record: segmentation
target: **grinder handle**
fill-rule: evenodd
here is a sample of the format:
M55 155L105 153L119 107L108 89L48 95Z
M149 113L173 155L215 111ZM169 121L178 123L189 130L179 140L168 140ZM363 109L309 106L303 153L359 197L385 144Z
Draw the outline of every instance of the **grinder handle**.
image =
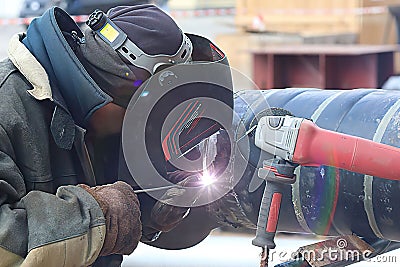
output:
M395 147L375 142L367 139L327 130L320 128L311 121L304 120L300 128L292 161L303 166L318 166L323 165L335 167L350 171L393 180L400 180L400 168L397 167L400 159L400 149Z
M252 240L252 244L259 247L271 249L275 248L275 244L274 239L276 232L279 217L279 213L282 197L282 190L283 184L278 183L276 182L266 181L266 185L264 191L260 207L256 233L256 237Z

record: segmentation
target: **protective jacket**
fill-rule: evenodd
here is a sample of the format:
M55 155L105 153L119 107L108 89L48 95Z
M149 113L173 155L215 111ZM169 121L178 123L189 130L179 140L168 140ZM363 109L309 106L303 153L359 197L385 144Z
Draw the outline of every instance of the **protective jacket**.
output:
M71 19L57 9L51 9L40 18L33 21L26 34L15 35L9 42L9 58L0 63L0 266L88 266L93 264L97 258L102 247L105 236L105 221L102 211L94 198L83 189L74 185L81 183L95 185L95 177L88 151L85 144L85 126L88 119L94 111L112 100L100 90L83 68L70 46L65 35L77 29L75 23L70 23ZM94 266L119 266L122 257L117 257L116 263L95 263Z

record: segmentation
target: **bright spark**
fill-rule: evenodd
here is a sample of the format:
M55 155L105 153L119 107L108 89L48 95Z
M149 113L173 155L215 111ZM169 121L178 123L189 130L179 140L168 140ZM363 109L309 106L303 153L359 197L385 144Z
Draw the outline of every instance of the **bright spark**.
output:
M200 176L200 180L203 185L206 186L213 184L215 181L215 177L207 172L205 172Z

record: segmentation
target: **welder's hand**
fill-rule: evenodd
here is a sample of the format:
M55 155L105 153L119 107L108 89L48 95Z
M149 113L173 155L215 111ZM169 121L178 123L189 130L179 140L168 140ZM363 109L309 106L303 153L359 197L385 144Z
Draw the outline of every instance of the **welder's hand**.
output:
M154 206L151 213L151 227L159 231L166 232L170 231L183 221L184 217L189 210L189 208L170 205L176 201L173 200L181 197L186 193L184 187L199 187L199 173L180 170L178 170L168 173L168 180L173 183L182 186L180 187L169 189ZM200 146L199 150L203 156L211 157L206 151L216 151L216 155L214 156L212 165L208 167L208 172L212 173L217 177L223 173L227 167L230 159L231 153L230 140L228 134L225 130L222 130L210 137L215 139L209 142L210 150L203 146ZM191 200L194 203L199 196L193 195L193 200L186 199L189 204ZM226 183L219 181L218 186L225 186ZM184 197L187 198L187 193Z
M189 210L189 208L170 205L167 203L173 203L173 198L178 198L184 193L184 189L172 188L168 190L154 206L152 210L151 215L152 227L158 231L167 232L174 228L184 219L185 215ZM198 177L192 173L181 171L174 171L176 172L169 173L168 176L171 181L183 187L189 187L198 185Z
M106 220L106 237L101 251L99 256L105 256L113 254L122 254L127 255L132 253L137 246L141 236L142 228L140 218L140 210L139 201L131 186L124 182L119 181L115 183L108 185L92 187L85 185L79 185L95 198L102 210Z

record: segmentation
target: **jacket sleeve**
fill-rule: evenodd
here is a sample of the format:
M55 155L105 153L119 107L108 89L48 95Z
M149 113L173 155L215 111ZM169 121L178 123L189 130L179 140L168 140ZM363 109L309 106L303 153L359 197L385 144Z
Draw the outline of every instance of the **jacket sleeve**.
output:
M87 266L93 263L97 257L102 247L105 235L105 223L103 214L95 199L83 189L76 186L66 186L60 187L55 195L39 191L32 191L27 194L23 175L17 165L12 145L5 130L0 126L0 260L0 266Z

